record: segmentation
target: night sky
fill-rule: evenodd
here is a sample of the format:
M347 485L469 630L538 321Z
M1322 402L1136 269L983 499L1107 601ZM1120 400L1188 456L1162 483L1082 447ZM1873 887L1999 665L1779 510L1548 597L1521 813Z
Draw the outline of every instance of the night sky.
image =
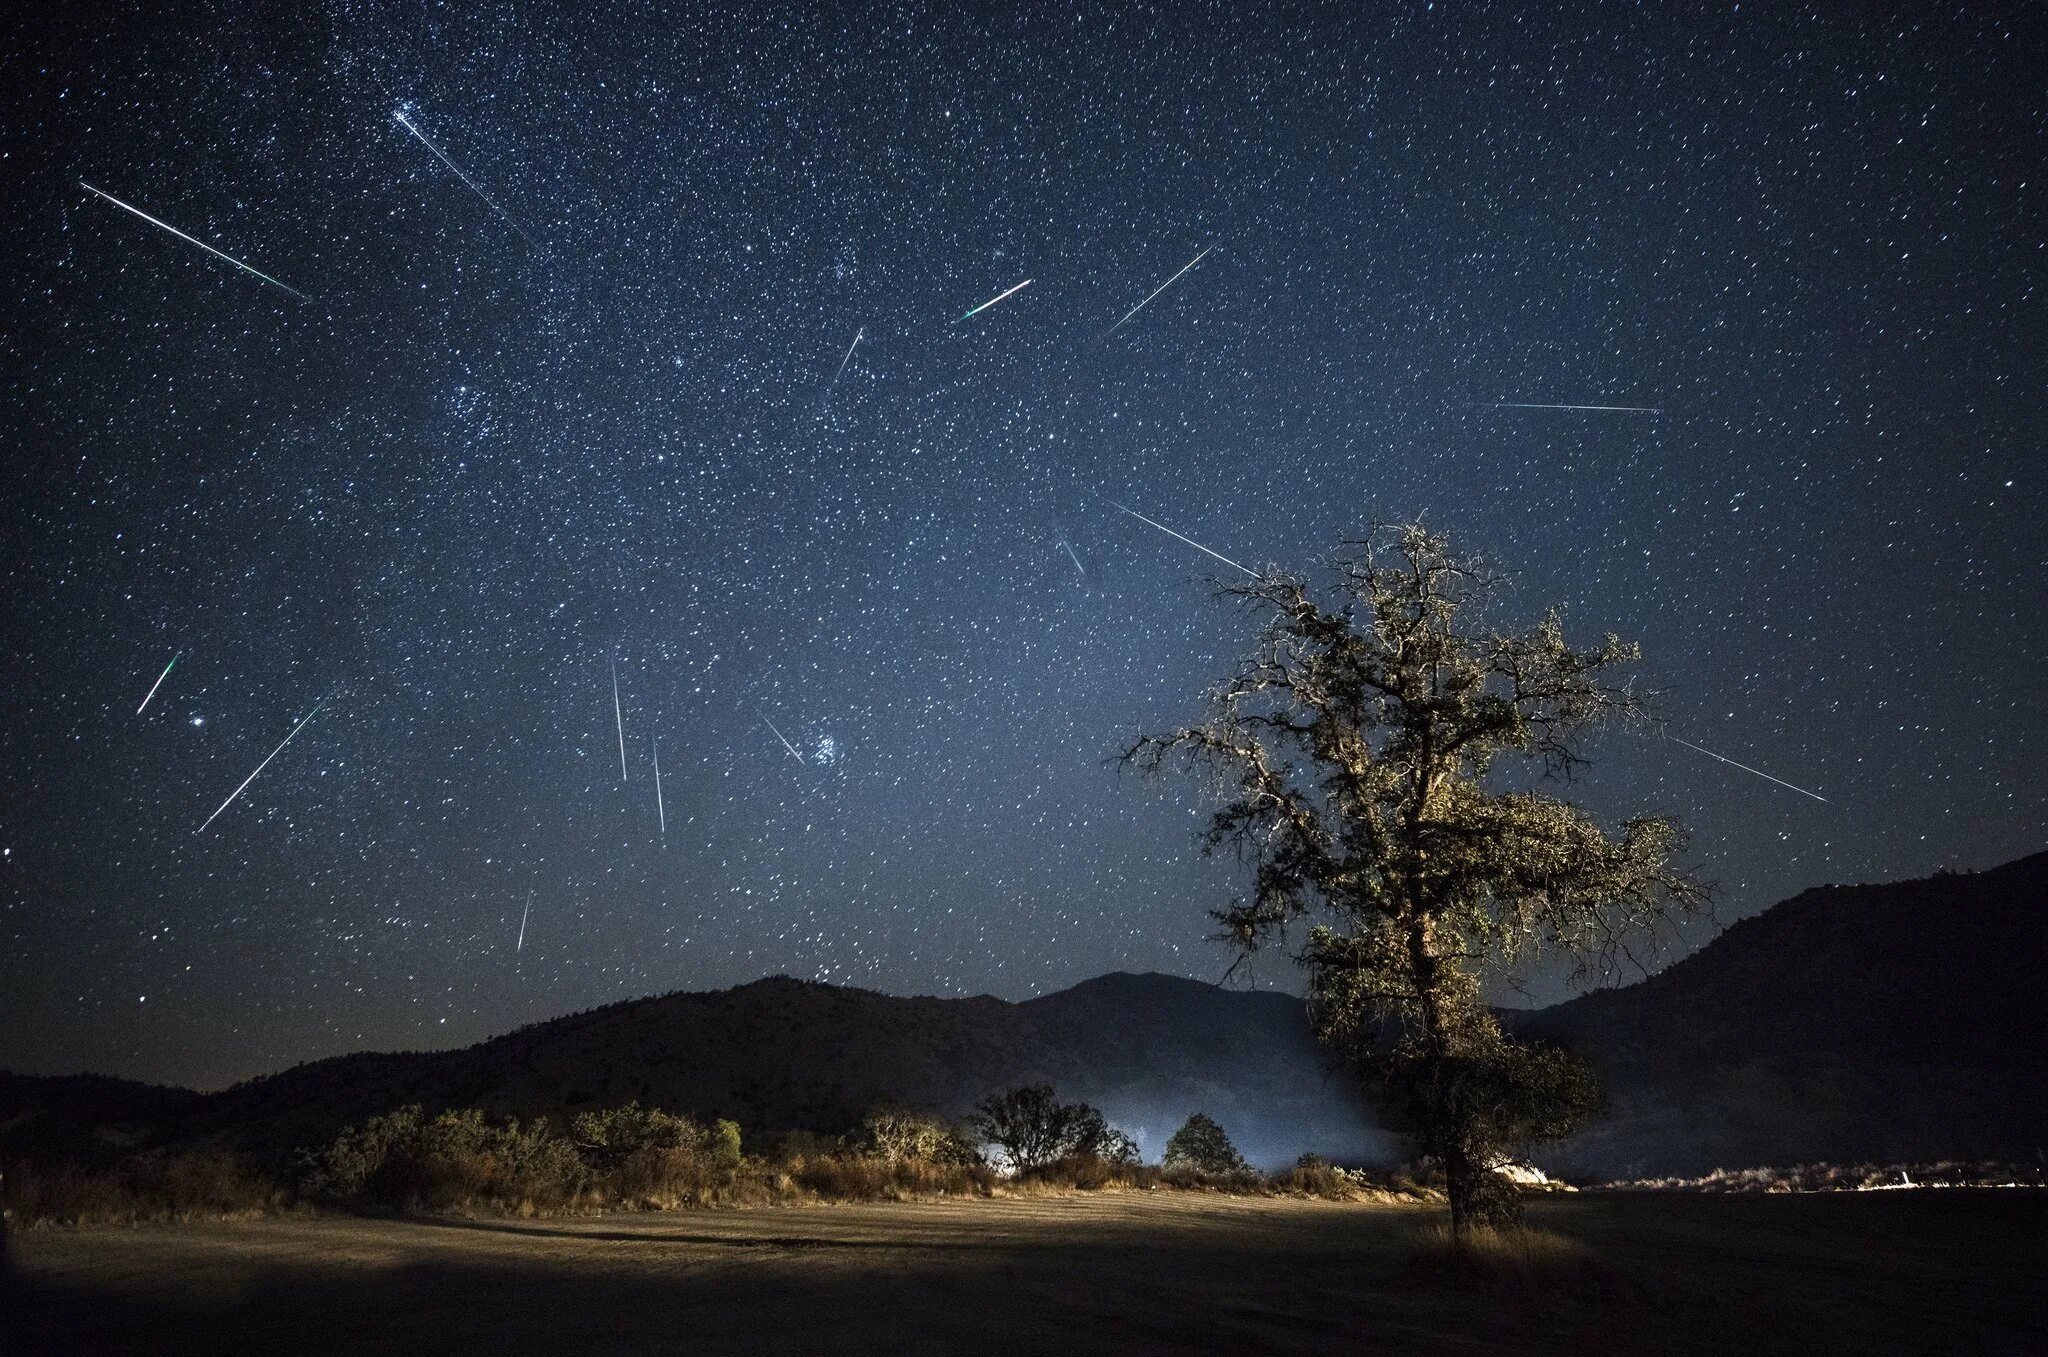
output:
M458 1045L569 1009L780 972L897 992L1030 996L1115 968L1218 976L1230 959L1205 916L1242 878L1195 855L1201 786L1137 781L1106 762L1133 732L1186 720L1248 634L1202 583L1226 567L1104 502L1108 496L1238 561L1305 564L1370 518L1419 515L1518 573L1517 614L1562 602L1576 635L1638 637L1672 733L1828 798L1824 803L1663 740L1611 735L1575 794L1603 813L1677 812L1730 920L1810 885L1984 867L2042 847L2048 832L2048 469L2042 465L2048 206L2040 34L1974 7L1581 5L1109 6L750 7L352 4L43 12L4 44L0 477L0 1067L112 1073L210 1086L347 1049ZM234 256L277 287L93 195L82 180ZM202 833L199 826L324 697L313 717ZM1492 402L1648 407L1661 413L1509 408ZM1117 320L1204 249L1210 252L1111 335Z

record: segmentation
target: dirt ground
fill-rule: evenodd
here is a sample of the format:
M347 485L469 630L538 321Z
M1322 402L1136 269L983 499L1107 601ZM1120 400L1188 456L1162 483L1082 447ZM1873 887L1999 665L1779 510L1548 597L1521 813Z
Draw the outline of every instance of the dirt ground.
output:
M13 1238L14 1288L0 1304L0 1352L459 1353L932 1353L1359 1352L1378 1353L1845 1352L2048 1353L2048 1328L2036 1290L2048 1249L2048 1192L1987 1190L1755 1197L1588 1194L1537 1201L1533 1219L1581 1248L1539 1275L1450 1271L1423 1244L1436 1214L1412 1208L1155 1192L906 1204L706 1211L533 1221L295 1218L227 1224L33 1231Z

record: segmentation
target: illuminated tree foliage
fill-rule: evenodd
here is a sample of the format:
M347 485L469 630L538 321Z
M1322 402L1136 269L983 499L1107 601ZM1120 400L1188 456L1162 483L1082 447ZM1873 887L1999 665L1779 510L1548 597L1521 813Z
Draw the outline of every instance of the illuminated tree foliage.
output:
M1513 1148L1566 1133L1597 1101L1588 1070L1563 1053L1512 1042L1480 997L1483 972L1558 951L1604 969L1656 924L1704 905L1704 890L1673 862L1681 831L1669 817L1638 815L1609 833L1584 810L1537 789L1500 785L1517 764L1563 781L1584 763L1575 741L1594 727L1643 715L1642 700L1616 676L1640 651L1610 635L1589 650L1569 645L1555 609L1525 631L1493 630L1485 613L1505 585L1499 573L1417 524L1346 543L1328 563L1327 607L1306 579L1270 569L1219 592L1264 620L1253 650L1213 695L1205 723L1138 740L1124 759L1150 773L1182 759L1217 776L1225 800L1204 834L1205 851L1233 850L1252 866L1250 894L1215 915L1244 954L1286 939L1291 925L1311 924L1296 957L1307 968L1317 1030L1375 1078L1392 1113L1446 1176L1454 1230L1514 1216L1512 1192L1492 1169Z

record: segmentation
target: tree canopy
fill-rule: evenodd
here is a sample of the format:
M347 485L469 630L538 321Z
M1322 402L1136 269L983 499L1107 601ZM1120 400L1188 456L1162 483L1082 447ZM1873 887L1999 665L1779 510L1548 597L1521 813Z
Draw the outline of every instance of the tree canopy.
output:
M1249 893L1215 915L1245 955L1309 926L1296 957L1307 968L1317 1029L1373 1072L1425 1152L1445 1168L1455 1228L1484 1206L1492 1164L1514 1139L1556 1134L1590 1105L1587 1078L1562 1055L1513 1046L1480 997L1485 969L1557 951L1604 970L1658 923L1702 906L1704 889L1672 860L1683 842L1679 824L1664 814L1633 815L1610 832L1588 812L1543 788L1509 781L1509 763L1566 782L1586 765L1579 741L1597 727L1645 718L1645 702L1619 675L1641 652L1611 634L1588 648L1573 647L1555 608L1524 629L1498 630L1487 616L1507 583L1499 572L1420 525L1400 526L1345 543L1327 564L1325 585L1272 568L1218 591L1263 622L1253 648L1210 698L1206 721L1136 741L1124 757L1148 772L1180 759L1215 776L1223 801L1204 832L1204 849L1236 852L1252 869Z

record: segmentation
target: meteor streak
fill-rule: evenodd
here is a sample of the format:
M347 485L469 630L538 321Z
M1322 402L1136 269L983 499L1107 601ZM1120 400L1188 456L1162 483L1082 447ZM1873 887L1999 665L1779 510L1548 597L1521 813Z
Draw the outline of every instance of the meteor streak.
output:
M628 781L622 714L616 670L616 662L614 657L611 661L611 679L613 692L621 767L622 782Z
M853 341L849 347L833 380L834 386L843 375L849 364L855 350L864 336L864 327L858 329Z
M174 654L170 661L152 686L136 713L138 716L148 706L161 684L171 671L182 651Z
M1086 569L1069 543L1061 538L1058 543L1070 558L1078 574L1085 580L1087 576Z
M1662 414L1662 408L1607 405L1573 404L1550 404L1515 402L1490 402L1485 404L1493 408L1504 408L1628 412Z
M967 312L953 323L957 324L995 305L1030 284L1033 280L1028 278Z
M661 834L665 839L665 807L663 799L658 750L658 739L650 732L650 740L653 758L654 781L657 798L657 807Z
M482 200L531 246L537 248L537 243L515 220L411 121L401 107L394 111L394 118L438 158L477 196Z
M1665 738L1721 762L1758 776L1770 782L1827 804L1827 798L1724 756L1675 736L1666 734Z
M1235 561L1216 552L1160 523L1145 516L1130 508L1104 496L1097 496L1114 507L1225 564L1229 565L1245 574L1254 578L1259 578L1259 572L1250 569Z
M202 249L239 269L296 297L302 301L310 303L312 299L305 294L167 223L81 180L80 185L97 196L134 215Z
M802 764L806 762L803 756L763 712L761 717L786 750Z
M515 950L516 954L523 949L523 939L530 913L533 893L530 889L528 899L523 910Z
M313 707L292 729L284 739L202 824L195 833L203 833L218 816L227 809L296 735L316 715L327 698L323 696Z
M1206 248L1123 316L1105 335L1113 334L1153 300L1193 267L1215 247L1211 246Z

